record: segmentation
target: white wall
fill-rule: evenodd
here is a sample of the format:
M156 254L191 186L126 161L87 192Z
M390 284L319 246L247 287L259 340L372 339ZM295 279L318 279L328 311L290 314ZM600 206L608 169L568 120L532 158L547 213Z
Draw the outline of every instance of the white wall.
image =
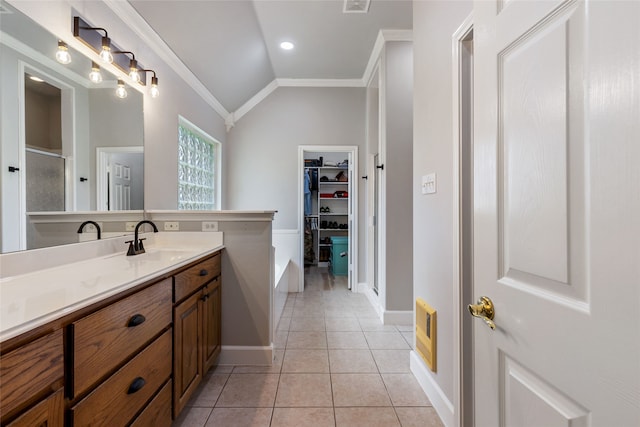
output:
M365 88L316 88L280 87L243 117L229 133L228 138L224 175L226 202L226 209L250 210L255 209L277 210L274 222L274 230L297 230L299 225L298 210L298 181L303 178L298 176L298 145L355 145L359 147L359 164L364 166L365 124ZM364 219L364 197L360 197L358 209L359 213L359 280L363 281L365 276ZM361 168L357 173L360 196L365 194Z
M453 176L452 79L452 36L472 9L472 1L414 1L414 132L413 155L413 248L414 296L423 298L438 312L437 372L429 374L449 403L454 402L454 382L453 307L457 302L453 300L453 260L453 198L457 196L452 192ZM421 176L432 172L437 172L437 193L423 196L420 191Z

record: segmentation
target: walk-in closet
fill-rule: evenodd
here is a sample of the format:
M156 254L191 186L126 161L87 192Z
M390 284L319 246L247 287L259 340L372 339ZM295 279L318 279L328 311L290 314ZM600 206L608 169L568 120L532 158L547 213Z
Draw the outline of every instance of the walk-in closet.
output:
M354 172L353 158L357 156L352 151L343 148L338 151L303 151L302 178L303 203L302 210L303 220L302 247L305 268L314 267L334 276L346 276L351 286L353 266L353 244L356 227L354 209L356 205L353 182Z

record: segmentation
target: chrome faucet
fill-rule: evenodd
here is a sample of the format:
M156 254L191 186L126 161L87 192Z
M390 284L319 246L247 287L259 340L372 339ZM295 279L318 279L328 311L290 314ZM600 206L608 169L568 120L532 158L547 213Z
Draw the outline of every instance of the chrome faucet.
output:
M145 253L145 250L142 242L145 238L138 239L139 233L139 228L144 224L148 224L152 226L154 234L158 232L158 228L152 221L148 220L141 220L136 226L134 232L134 240L125 242L125 243L129 243L129 247L127 252L127 256L131 256L140 254Z
M79 227L77 231L78 235L79 234L83 233L83 230L86 225L90 224L94 225L97 231L97 239L100 240L101 238L101 231L100 227L98 223L94 221L88 220L89 221L84 221Z

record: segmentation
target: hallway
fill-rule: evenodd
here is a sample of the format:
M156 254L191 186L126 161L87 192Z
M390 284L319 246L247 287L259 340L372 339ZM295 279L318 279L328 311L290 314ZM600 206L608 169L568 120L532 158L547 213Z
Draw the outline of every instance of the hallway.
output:
M324 269L306 268L305 273L305 289L303 293L289 295L276 337L276 357L272 366L219 366L207 375L200 389L174 425L185 427L218 426L231 427L277 427L292 426L383 427L402 426L439 427L442 423L408 368L412 326L382 325L364 294L354 294L346 288L346 277L333 277Z

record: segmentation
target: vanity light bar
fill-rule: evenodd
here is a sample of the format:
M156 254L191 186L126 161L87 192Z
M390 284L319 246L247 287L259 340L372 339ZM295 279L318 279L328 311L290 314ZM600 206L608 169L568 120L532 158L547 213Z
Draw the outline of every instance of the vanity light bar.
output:
M74 36L99 55L104 51L104 44L108 42L113 59L112 64L123 72L128 75L135 75L134 68L140 78L137 80L131 77L137 83L144 86L146 85L146 75L143 66L136 61L134 53L121 49L115 45L108 36L106 29L99 27L94 27L78 16L74 16L73 23L73 32ZM114 55L118 53L127 53L132 55L132 59L125 55Z

